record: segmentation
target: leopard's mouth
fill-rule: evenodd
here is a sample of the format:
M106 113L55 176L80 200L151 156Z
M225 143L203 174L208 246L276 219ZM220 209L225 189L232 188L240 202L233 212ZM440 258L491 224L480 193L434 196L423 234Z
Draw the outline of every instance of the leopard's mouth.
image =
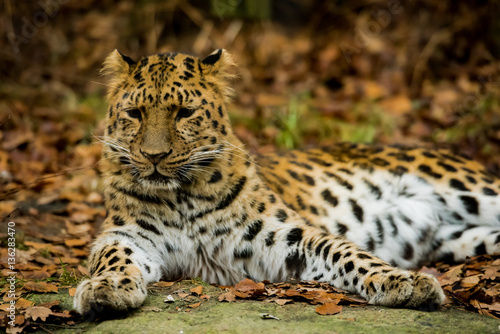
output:
M171 178L162 174L155 168L154 172L147 176L143 177L143 179L150 182L159 183L167 183L169 182Z

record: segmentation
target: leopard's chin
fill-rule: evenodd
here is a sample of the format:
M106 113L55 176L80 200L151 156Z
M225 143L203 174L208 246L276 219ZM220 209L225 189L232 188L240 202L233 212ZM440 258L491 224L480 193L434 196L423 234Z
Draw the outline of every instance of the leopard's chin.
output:
M181 184L177 178L169 177L171 176L166 176L161 173L155 169L154 172L146 176L144 176L139 179L139 183L143 186L148 188L173 190L179 188Z
M171 178L162 174L156 169L155 168L154 172L142 178L145 180L154 183L168 183L168 182Z

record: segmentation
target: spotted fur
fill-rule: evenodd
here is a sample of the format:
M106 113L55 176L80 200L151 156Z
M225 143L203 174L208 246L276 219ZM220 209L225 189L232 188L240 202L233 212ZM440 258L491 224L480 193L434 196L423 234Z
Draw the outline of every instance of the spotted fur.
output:
M373 304L434 310L443 300L444 296L438 282L431 276L405 270L427 261L444 260L461 261L467 256L499 251L500 225L499 181L474 162L445 152L406 148L343 144L324 149L294 151L279 155L258 156L256 161L245 152L241 143L233 133L226 110L226 103L233 94L230 85L232 61L227 51L218 50L203 60L186 55L172 53L149 56L136 62L116 51L107 58L104 71L111 77L103 154L103 174L107 213L102 232L95 242L89 260L91 278L82 282L77 289L74 305L80 313L128 310L139 306L145 299L147 285L162 278L172 279L181 276L201 277L206 281L226 285L248 277L255 280L284 281L293 278L326 282L361 295Z

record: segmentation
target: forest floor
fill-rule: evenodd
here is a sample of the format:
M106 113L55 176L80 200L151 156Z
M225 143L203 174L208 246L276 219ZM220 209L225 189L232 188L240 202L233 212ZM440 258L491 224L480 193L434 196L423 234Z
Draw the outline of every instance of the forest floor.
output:
M319 297L325 289L306 284L286 284L266 285L266 289L270 296L260 294L250 295L241 294L237 298L228 297L228 288L223 289L197 280L185 280L169 284L161 283L150 287L150 293L144 304L137 310L114 319L95 318L91 315L84 319L77 317L65 317L73 314L66 312L72 308L72 299L68 289L62 288L57 293L31 294L27 298L41 307L53 308L52 313L48 315L40 311L31 311L32 315L38 314L39 318L31 321L30 330L39 333L248 333L422 333L498 333L500 329L500 321L490 317L467 311L463 308L450 304L435 312L368 306L353 296L346 299L332 299L333 302L322 304L312 296ZM241 287L235 287L236 291L249 291ZM288 296L279 298L280 291Z

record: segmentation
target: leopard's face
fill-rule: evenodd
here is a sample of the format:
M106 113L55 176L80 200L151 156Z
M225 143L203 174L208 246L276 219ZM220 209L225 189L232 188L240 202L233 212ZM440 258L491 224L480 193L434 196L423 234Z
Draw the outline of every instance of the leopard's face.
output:
M225 62L231 65L230 60L223 50L219 50L203 60L182 54L164 54L147 57L136 63L115 51L108 59L106 67L114 66L118 62L121 72L117 73L114 67L112 86L109 96L110 104L106 125L105 158L120 170L128 173L143 185L156 188L173 188L192 183L200 172L213 163L225 148L231 129L225 110L225 100L229 93L224 81L227 77L221 63Z

